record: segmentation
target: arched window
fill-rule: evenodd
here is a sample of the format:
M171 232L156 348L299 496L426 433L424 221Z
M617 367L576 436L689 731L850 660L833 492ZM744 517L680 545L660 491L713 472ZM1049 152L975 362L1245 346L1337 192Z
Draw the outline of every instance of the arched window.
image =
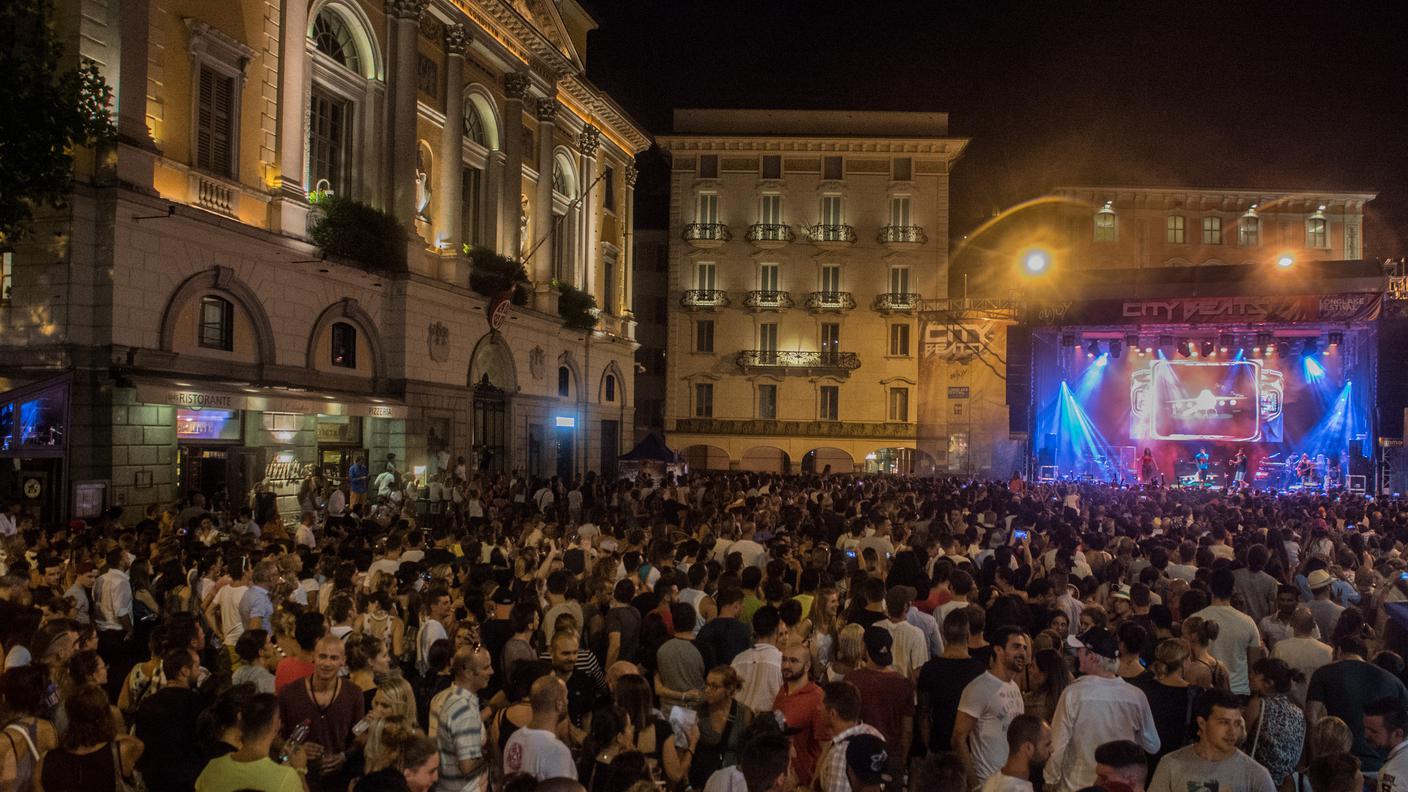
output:
M575 197L576 181L571 164L561 156L556 156L554 160L553 171L553 187L555 191L570 199Z
M1098 242L1115 242L1117 237L1117 218L1111 202L1107 201L1095 215L1094 222L1094 240Z
M335 366L355 369L357 365L357 331L353 325L343 322L339 322L332 325L331 332L331 363Z
M361 59L352 29L342 16L328 7L324 7L315 18L310 35L317 49L327 55L340 65L358 74L362 73Z
M206 296L201 299L199 319L198 342L201 347L225 351L232 351L234 347L234 309L231 301L215 296Z
M490 139L488 129L489 123L482 115L474 101L465 101L464 106L464 137L482 146L487 149L491 148Z
M558 387L559 397L570 397L571 373L567 366L560 366L558 370Z
M607 402L615 402L616 398L616 379L614 375L608 373L604 380L604 400Z

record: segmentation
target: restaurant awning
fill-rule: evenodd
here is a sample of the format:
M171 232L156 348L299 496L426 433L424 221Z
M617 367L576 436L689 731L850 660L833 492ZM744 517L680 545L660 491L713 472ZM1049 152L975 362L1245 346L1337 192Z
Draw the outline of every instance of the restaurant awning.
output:
M328 390L308 390L200 380L182 380L155 378L135 378L137 400L144 403L170 405L191 409L254 410L262 412L366 417L399 419L407 417L408 409L403 401L385 397Z

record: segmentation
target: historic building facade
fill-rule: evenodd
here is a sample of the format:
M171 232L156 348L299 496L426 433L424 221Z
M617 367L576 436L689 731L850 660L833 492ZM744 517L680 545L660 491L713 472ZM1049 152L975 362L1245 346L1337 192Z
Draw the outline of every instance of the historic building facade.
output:
M658 139L671 160L668 359L664 422L670 444L696 468L795 471L925 470L930 465L915 456L919 337L914 314L922 299L946 296L949 172L967 141L950 137L945 113L679 110L672 134Z
M190 491L241 500L259 482L289 505L298 480L314 467L339 480L354 457L366 455L375 474L391 453L401 470L433 473L461 454L473 465L547 476L611 470L633 427L632 208L636 156L650 139L616 104L583 78L586 40L596 21L574 0L233 0L228 3L61 0L59 21L73 55L97 62L114 91L118 141L80 156L75 191L66 208L43 215L34 236L4 254L0 338L0 497L21 496L51 518L118 505L162 504ZM405 266L348 262L323 255L309 233L327 196L348 197L390 213L410 234ZM467 244L523 260L531 284L526 304L498 306L471 289ZM557 315L558 282L594 295L601 314L594 332L570 330Z

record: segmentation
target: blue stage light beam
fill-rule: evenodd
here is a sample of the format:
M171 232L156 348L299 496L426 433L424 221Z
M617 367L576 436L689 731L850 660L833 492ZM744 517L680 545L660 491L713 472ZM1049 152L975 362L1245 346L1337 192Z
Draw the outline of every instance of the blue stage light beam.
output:
M1306 356L1303 360L1303 366L1307 382L1316 383L1325 376L1326 372L1324 368L1314 356Z
M1117 458L1112 447L1082 408L1068 384L1063 382L1057 400L1054 418L1057 438L1056 461L1062 475L1075 475L1090 474L1107 480L1117 474Z

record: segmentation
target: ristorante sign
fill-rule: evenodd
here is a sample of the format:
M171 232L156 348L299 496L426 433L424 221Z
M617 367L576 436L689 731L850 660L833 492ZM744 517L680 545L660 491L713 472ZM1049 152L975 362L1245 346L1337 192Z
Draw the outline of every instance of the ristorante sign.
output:
M1027 315L1029 323L1037 325L1265 323L1363 322L1378 320L1382 307L1382 293L1347 293L1343 294L1251 297L1244 296L1123 301L1101 301L1034 304Z
M309 398L282 394L276 391L254 388L244 392L233 392L208 388L200 389L176 387L166 383L138 381L136 390L138 401L150 404L163 404L199 410L207 409L228 410L238 409L285 413L357 416L379 418L406 418L407 408L403 405L384 404L329 398Z

